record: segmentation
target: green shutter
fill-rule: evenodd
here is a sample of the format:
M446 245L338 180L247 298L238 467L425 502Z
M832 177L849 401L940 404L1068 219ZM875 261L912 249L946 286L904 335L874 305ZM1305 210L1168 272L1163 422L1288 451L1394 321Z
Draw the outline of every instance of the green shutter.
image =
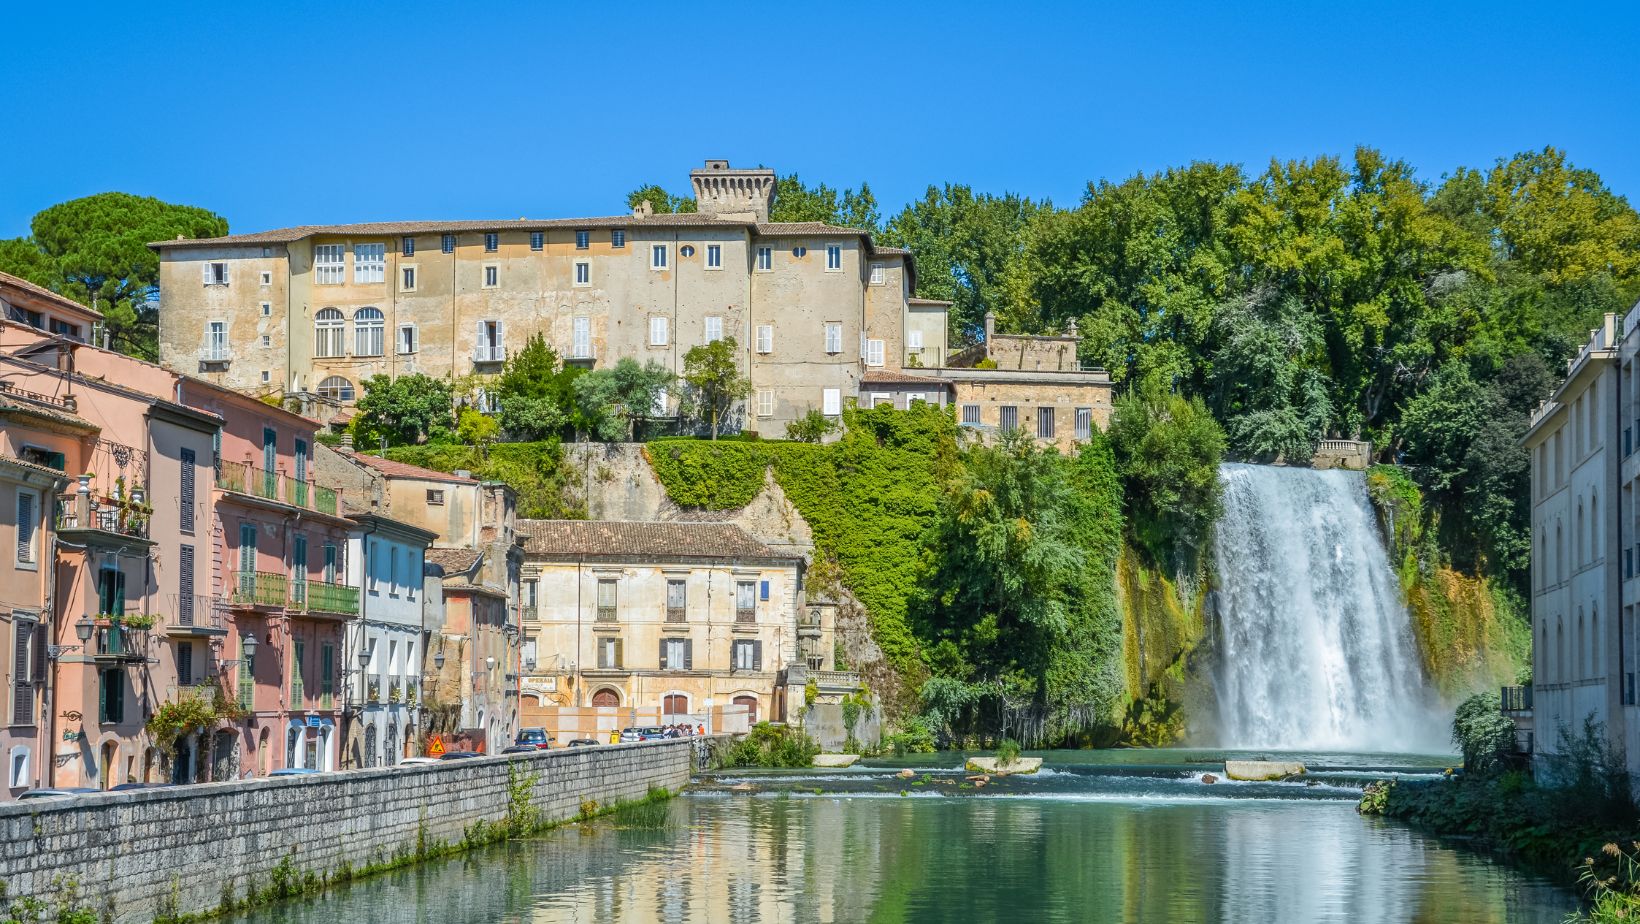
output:
M304 691L303 687L302 666L304 651L304 644L302 640L292 640L291 692L289 708L293 710L299 710L303 708Z

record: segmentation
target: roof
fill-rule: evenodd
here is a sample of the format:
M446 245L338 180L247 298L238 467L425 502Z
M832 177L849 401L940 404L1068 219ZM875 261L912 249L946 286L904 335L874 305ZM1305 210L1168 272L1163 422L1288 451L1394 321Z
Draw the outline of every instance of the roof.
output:
M384 457L358 453L347 456L354 461L376 470L389 477L395 477L442 481L450 483L469 484L479 484L477 479L459 476L449 473L396 461Z
M427 549L424 555L424 562L437 565L443 569L446 575L462 574L472 569L483 554L475 549L434 546Z
M103 318L101 313L74 300L24 279L5 272L0 272L0 284L16 288L29 294L53 302L59 306L92 318Z
M948 307L954 304L952 301L944 300L911 297L907 299L908 304L913 305L943 306Z
M523 539L526 554L551 556L582 555L631 559L723 558L796 560L800 556L778 553L755 539L742 528L732 523L539 520L519 519L516 526Z
M918 375L907 373L882 371L878 372L867 371L862 377L862 385L908 385L917 386L931 384L950 385L949 380L931 375Z

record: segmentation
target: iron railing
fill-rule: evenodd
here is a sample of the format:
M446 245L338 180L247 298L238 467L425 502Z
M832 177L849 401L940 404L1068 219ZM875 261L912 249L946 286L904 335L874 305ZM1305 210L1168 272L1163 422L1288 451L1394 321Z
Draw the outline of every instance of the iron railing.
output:
M669 623L683 623L687 621L686 607L677 606L668 606L666 609L665 621Z
M1516 713L1530 711L1533 707L1533 688L1529 684L1519 686L1502 686L1500 693L1501 711L1505 713Z
M338 508L336 492L308 481L254 467L248 463L239 463L223 460L218 463L216 485L220 489L282 503L335 516Z
M207 595L192 595L170 594L172 604L170 625L185 628L227 629L227 601L222 597Z
M121 660L140 660L145 657L144 653L149 631L115 624L97 627L95 631L94 652L97 657Z
M305 592L305 598L300 608L310 612L356 615L359 611L359 588L320 581L301 582Z
M232 604L252 606L283 607L287 604L289 580L285 574L255 571L237 571L233 573Z
M601 622L615 622L617 617L616 607L610 606L598 606L596 616L596 621Z

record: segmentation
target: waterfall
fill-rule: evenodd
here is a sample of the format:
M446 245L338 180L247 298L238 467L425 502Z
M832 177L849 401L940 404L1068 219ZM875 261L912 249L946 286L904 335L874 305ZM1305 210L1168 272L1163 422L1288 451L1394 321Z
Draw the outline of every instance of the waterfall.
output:
M1450 750L1424 678L1409 619L1360 472L1237 464L1221 466L1225 509L1215 535L1219 637L1218 698L1220 743L1226 747L1410 752Z

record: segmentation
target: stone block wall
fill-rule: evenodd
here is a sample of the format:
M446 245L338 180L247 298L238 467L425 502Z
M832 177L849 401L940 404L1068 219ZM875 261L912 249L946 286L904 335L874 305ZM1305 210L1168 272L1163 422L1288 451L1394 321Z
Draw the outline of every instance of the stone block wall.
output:
M532 804L545 822L572 819L589 799L603 806L643 797L652 787L676 791L689 781L697 741L681 740L558 750L382 769L262 779L2 804L0 808L0 878L13 900L33 896L52 903L54 882L73 880L84 904L122 924L150 921L162 914L198 914L220 907L226 896L238 900L272 885L275 867L322 876L415 854L419 844L456 843L478 822L504 822L509 809L509 766L534 775Z

